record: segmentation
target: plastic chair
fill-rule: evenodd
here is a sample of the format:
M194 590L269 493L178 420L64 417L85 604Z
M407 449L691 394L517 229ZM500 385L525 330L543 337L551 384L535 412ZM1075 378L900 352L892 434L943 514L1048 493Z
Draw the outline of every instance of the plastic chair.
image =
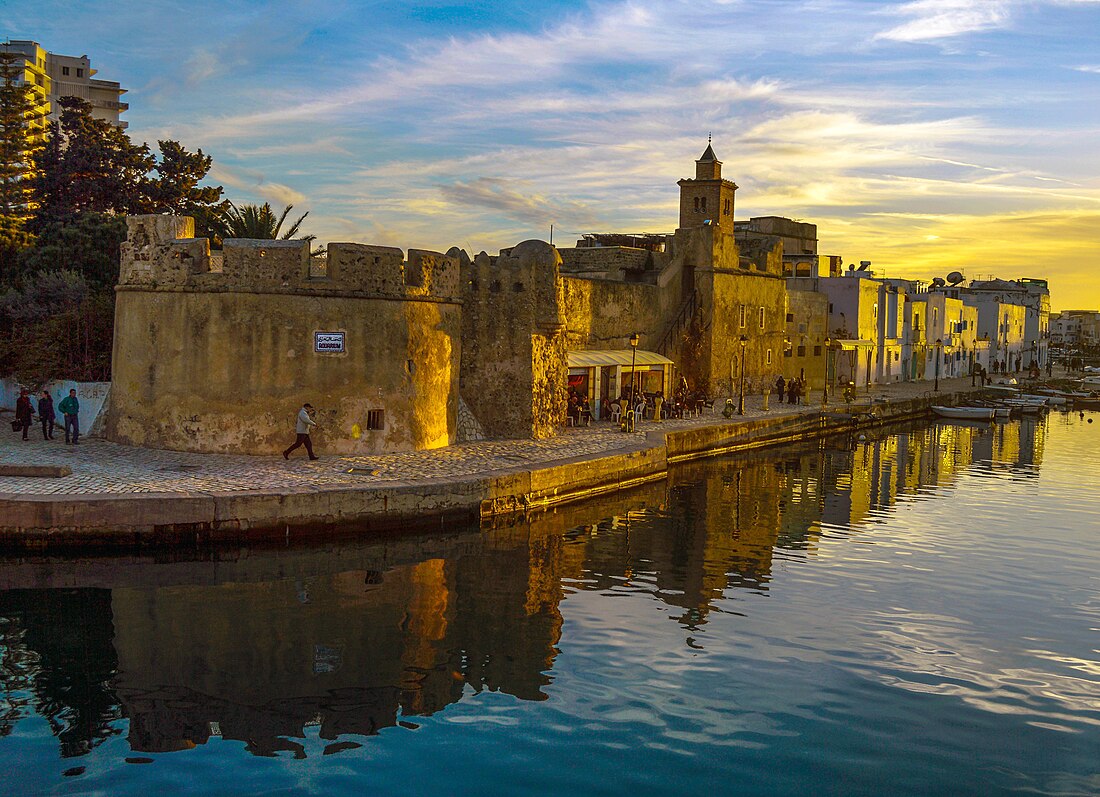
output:
M612 423L619 423L621 415L622 409L620 404L616 402L611 404L610 411L610 415Z

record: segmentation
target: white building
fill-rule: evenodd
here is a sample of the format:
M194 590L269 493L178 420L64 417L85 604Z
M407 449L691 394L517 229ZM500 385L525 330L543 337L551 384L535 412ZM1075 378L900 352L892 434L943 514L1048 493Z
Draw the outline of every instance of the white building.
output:
M93 117L107 121L124 129L128 124L120 119L120 114L128 109L128 104L121 101L121 95L126 92L119 83L95 78L97 71L91 65L88 55L69 56L48 52L36 42L28 40L13 40L0 43L0 49L21 54L24 58L26 70L38 78L33 84L43 93L39 101L43 110L52 121L59 117L58 99L69 96L78 97L91 103Z

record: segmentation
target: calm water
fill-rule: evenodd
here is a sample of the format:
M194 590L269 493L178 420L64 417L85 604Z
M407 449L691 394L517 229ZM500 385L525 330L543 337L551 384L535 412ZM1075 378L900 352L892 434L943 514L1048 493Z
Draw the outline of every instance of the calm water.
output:
M1100 794L1100 414L980 427L949 425L915 428L867 440L712 461L678 470L668 482L601 503L566 508L527 525L286 550L221 550L195 562L129 557L78 561L6 559L0 567L0 794L701 794L805 795Z

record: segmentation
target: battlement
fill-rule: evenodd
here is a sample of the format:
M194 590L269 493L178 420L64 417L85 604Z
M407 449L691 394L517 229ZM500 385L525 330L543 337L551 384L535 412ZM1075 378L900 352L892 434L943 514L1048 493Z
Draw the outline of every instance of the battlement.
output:
M122 247L119 284L121 288L290 293L328 295L343 294L383 298L420 298L456 302L460 297L460 259L432 251L409 249L407 260L401 249L352 243L333 243L328 246L327 268L316 274L311 266L310 241L294 240L226 239L221 256L211 256L209 240L195 237L193 220L188 217L148 215L127 217L128 236Z

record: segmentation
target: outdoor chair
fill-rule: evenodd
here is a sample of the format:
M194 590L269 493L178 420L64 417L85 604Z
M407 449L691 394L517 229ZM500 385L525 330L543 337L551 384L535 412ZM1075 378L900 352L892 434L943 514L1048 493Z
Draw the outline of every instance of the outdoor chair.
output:
M619 423L622 411L621 405L617 402L610 405L610 418L613 423Z

